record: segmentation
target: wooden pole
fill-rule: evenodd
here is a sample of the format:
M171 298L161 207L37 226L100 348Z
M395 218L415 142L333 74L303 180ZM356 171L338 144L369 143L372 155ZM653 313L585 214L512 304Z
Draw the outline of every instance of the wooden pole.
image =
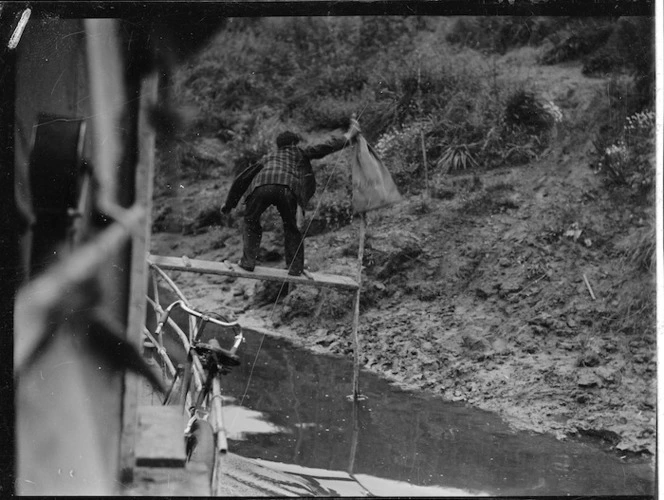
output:
M148 267L145 256L149 248L151 232L151 215L154 169L155 132L147 117L148 109L157 101L158 83L158 75L154 72L142 82L138 123L138 163L136 167L135 188L136 195L135 204L143 208L142 216L140 222L141 230L133 233L131 251L131 267L127 340L141 352L146 311L146 299L149 278ZM127 371L124 378L122 429L120 451L120 465L122 481L132 481L135 464L135 450L138 428L139 379L137 374ZM156 348L164 349L161 343Z
M94 240L79 248L65 260L51 267L46 271L32 280L17 293L14 316L16 324L21 324L21 335L16 336L14 347L14 371L19 373L30 354L38 347L43 336L50 328L50 320L57 311L68 307L74 310L83 303L81 294L74 294L70 291L83 288L87 282L101 271L114 253L128 241L129 235L125 226L114 223ZM137 205L128 212L127 220L131 226L143 216L143 208Z
M153 344L158 353L161 357L169 371L171 376L175 376L177 371L176 369L162 345L159 345L157 340L146 327L143 327L143 333Z
M359 321L359 315L361 288L362 266L364 251L366 227L366 213L360 213L360 226L358 256L358 264L357 281L358 287L355 293L354 310L353 316L352 331L354 347L353 393L353 399L357 400L360 394L359 389L360 353L360 348L358 331Z
M352 402L352 420L353 424L351 442L351 448L348 472L351 476L353 475L359 438L359 407L358 409L359 402L355 398Z

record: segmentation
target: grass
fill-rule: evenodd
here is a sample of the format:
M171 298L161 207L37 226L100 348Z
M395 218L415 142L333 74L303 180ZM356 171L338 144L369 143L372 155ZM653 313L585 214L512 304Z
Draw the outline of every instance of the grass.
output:
M647 227L641 229L637 232L635 237L630 240L629 246L625 249L624 254L626 262L631 264L641 271L648 273L654 273L656 265L656 243L655 224L653 220L650 220Z
M403 188L412 180L416 191L422 188L421 139L419 133L424 124L426 154L429 162L444 169L459 169L495 166L505 159L495 151L501 147L501 140L483 140L501 127L502 109L509 84L496 81L481 54L471 50L454 48L444 43L446 20L392 17L352 18L269 19L231 24L229 29L220 33L210 48L177 73L174 92L182 104L193 105L199 110L196 133L217 136L236 152L236 169L240 169L262 155L282 127L293 126L303 131L326 130L346 127L351 113L357 114L370 141L379 143L391 134L400 136L385 158L395 166Z

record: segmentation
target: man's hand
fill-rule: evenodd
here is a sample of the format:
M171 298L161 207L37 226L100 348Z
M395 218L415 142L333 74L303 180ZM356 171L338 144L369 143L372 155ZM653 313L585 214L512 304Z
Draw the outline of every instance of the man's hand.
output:
M349 129L345 135L345 136L349 142L355 139L357 135L361 132L361 129L359 123L355 117L354 113L351 118L350 125Z

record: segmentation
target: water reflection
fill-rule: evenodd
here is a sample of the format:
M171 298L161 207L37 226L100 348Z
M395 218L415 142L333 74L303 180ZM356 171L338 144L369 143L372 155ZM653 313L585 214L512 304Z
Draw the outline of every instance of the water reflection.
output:
M417 497L444 497L487 496L487 493L476 491L471 491L448 487L434 486L421 486L410 484L410 483L375 477L363 474L356 474L355 480L374 495L390 497L398 496Z
M244 441L250 436L260 434L264 434L287 433L291 432L289 428L276 425L269 421L264 413L246 408L235 404L235 398L225 397L222 404L223 412L224 424L228 439L239 441Z
M601 495L652 494L654 474L649 464L626 464L614 456L587 444L558 441L551 437L513 431L495 415L397 389L377 377L363 373L360 383L362 392L369 399L354 405L345 398L351 391L351 363L334 357L320 356L295 348L282 340L265 338L243 404L246 410L229 410L263 412L263 417L255 413L246 413L248 425L263 429L256 434L240 425L233 432L243 439L229 443L233 452L249 457L335 471L346 471L375 483L372 487L390 489L389 481L413 486L438 488L437 497L442 491L483 492L493 495ZM224 393L239 399L244 393L261 335L249 333L243 349L244 365L223 379ZM225 416L225 423L246 421L237 412L235 417ZM403 496L418 496L416 487Z

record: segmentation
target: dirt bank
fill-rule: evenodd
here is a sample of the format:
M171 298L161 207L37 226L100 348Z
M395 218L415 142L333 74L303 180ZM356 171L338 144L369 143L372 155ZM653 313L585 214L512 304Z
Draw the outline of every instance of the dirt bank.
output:
M432 198L410 197L398 206L369 215L360 330L363 366L403 385L500 413L516 427L565 437L583 435L601 438L623 456L635 453L655 454L655 329L633 331L618 312L634 302L634 315L652 312L654 279L634 269L621 252L625 241L640 234L652 212L652 207L626 199L623 192L607 189L589 166L593 122L603 80L583 78L578 67L531 67L545 95L562 108L566 120L558 127L550 150L530 164L500 170L433 178ZM259 326L291 338L314 351L353 356L350 332L351 294L301 287L275 303L275 289L252 280L172 273L176 281L200 308L234 312L249 326ZM221 161L202 178L185 178L157 192L154 215L159 227L172 231L153 234L152 253L215 260L238 260L241 249L238 215L222 222L209 206L220 205L229 185L231 167ZM306 239L307 267L312 270L353 276L356 268L358 228L356 223ZM282 233L276 217L266 223L263 243L265 264L282 267ZM207 155L223 157L223 147L213 139L202 139L197 147Z

